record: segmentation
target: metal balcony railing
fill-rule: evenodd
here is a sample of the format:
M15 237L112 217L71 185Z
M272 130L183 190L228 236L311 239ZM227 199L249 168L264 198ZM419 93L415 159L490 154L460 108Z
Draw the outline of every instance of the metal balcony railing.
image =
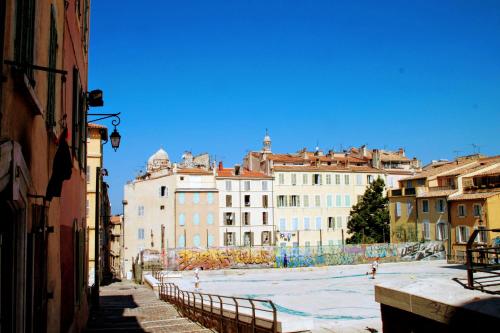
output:
M196 292L181 290L176 284L165 282L165 276L160 272L155 272L154 277L160 282L159 287L159 298L176 306L181 315L198 322L207 328L215 330L220 333L231 332L250 332L265 333L269 332L276 333L278 329L277 310L273 302L269 300L256 299L218 295Z
M484 233L482 239L488 239L484 236L487 232L496 233L500 233L500 229L475 229L469 239L466 246L467 285L467 289L475 289L490 293L500 294L500 246L489 246L485 244L476 245L475 240L480 233ZM480 276L474 276L475 273L480 273Z

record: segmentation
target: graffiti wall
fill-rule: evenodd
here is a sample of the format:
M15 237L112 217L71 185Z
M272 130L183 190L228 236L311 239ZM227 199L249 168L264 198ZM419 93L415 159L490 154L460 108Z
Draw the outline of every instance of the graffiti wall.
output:
M191 270L197 267L209 270L216 269L243 268L259 268L284 267L286 257L287 267L309 267L331 265L361 264L371 262L375 258L380 258L382 262L411 261L445 259L445 248L443 242L428 242L422 243L377 244L311 247L282 247L236 248L196 249L181 249L169 251L169 269L178 270Z

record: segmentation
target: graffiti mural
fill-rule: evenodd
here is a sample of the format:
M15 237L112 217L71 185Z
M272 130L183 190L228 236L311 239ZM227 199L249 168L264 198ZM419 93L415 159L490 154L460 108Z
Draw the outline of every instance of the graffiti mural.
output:
M273 248L220 248L216 249L194 249L174 250L170 257L170 262L174 265L171 268L178 270L191 270L197 268L201 268L209 270L216 269L254 267L256 268L273 267L275 261Z
M379 258L384 262L411 261L445 259L445 248L443 242L428 242L422 243L375 244L334 246L298 247L227 248L201 249L180 249L169 251L169 269L178 270L191 270L198 267L209 270L216 269L243 268L260 268L283 267L285 253L287 257L287 266L291 268L296 267L309 267L333 265L341 265L360 264L372 262L374 258Z

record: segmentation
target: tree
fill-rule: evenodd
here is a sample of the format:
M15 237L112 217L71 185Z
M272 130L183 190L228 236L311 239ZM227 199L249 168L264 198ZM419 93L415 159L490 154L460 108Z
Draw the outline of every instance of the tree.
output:
M384 194L385 183L383 179L379 178L370 184L359 202L353 206L350 215L350 219L347 226L348 232L351 236L347 239L347 243L355 244L364 243L380 243L389 241L389 227L390 219L388 205L388 198Z

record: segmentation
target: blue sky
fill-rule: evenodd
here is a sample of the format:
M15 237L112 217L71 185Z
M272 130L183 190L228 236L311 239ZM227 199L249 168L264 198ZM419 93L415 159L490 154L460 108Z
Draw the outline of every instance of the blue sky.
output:
M482 153L491 155L500 153L500 1L280 1L152 0L141 2L126 0L92 1L89 67L89 89L101 88L104 92L105 106L92 112L122 112L122 122L118 129L122 135L122 145L116 154L107 144L105 158L114 214L120 212L124 184L144 168L147 158L162 146L173 160L178 160L185 149L195 153L208 152L229 165L240 162L246 151L260 148L265 129L269 128L274 152L294 152L303 147L314 148L318 142L324 150L363 145L389 149L405 148L408 156L428 161L473 152L472 143L479 145Z

